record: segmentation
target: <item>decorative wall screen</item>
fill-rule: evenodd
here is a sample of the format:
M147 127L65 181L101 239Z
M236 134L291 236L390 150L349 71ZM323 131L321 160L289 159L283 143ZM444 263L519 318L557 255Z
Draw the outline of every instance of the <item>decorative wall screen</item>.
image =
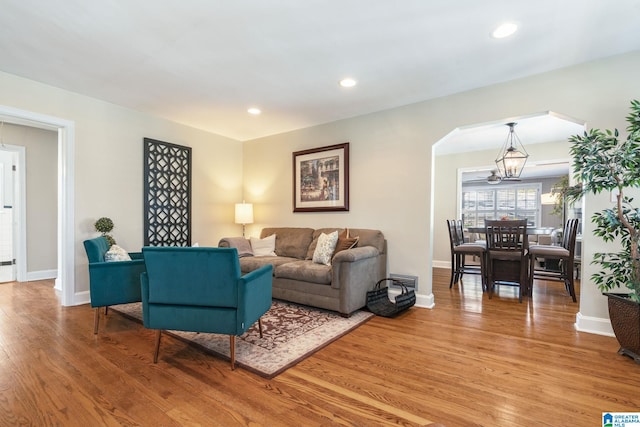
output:
M191 148L146 138L144 140L144 246L191 246Z

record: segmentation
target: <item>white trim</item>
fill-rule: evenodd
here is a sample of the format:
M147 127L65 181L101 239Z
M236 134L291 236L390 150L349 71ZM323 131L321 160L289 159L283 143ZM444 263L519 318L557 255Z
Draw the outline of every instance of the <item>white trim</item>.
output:
M415 305L416 307L432 309L435 307L435 301L434 294L432 293L427 295L418 293L416 293L416 303Z
M14 221L16 221L16 235L15 248L16 252L15 256L16 262L16 281L23 282L27 280L27 248L26 225L26 148L23 146L5 145L13 151L17 153L17 175L14 184Z
M576 316L576 322L574 325L577 331L591 333L595 334L608 336L615 337L611 324L610 319L606 318L599 318L587 316L582 315L579 311Z
M62 306L81 304L75 298L75 258L74 249L75 239L74 216L74 151L75 123L72 121L0 105L0 119L8 123L19 124L44 129L58 131L58 263L56 285L56 290L60 291Z
M27 281L35 281L42 280L55 279L57 276L57 270L53 269L51 270L45 270L30 272L27 273Z
M434 268L438 268L451 269L451 262L449 261L433 260L432 267Z

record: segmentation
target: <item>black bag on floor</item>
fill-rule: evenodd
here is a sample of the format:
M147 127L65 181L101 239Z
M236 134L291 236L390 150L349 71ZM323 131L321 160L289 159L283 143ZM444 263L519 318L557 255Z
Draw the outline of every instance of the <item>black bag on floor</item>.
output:
M392 317L409 308L415 304L416 300L415 291L409 289L400 281L390 278L386 278L377 282L373 290L367 292L367 308L372 312L377 315L385 317ZM401 287L402 291L401 294L395 297L395 302L391 301L388 296L388 289L386 285L382 288L382 283L386 281L392 281L394 285Z

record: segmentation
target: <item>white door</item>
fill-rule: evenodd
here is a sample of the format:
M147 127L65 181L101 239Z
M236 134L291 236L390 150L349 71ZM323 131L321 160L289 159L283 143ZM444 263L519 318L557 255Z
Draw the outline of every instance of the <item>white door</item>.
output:
M16 223L14 198L15 192L15 168L17 156L15 152L0 149L0 283L14 281L16 280L15 254L16 241L15 240L16 236L15 227Z

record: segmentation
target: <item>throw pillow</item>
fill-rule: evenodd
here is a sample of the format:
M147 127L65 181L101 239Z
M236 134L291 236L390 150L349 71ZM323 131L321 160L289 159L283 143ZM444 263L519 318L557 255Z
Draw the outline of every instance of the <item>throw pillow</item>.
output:
M131 260L130 256L126 250L116 245L112 245L108 251L105 254L104 258L106 262L121 261L126 261Z
M339 232L335 231L329 234L322 233L319 237L318 241L313 257L313 262L320 264L330 265L333 254L336 247L337 242L338 238L338 233Z
M252 252L255 257L264 256L276 256L275 250L275 246L276 234L272 234L272 235L262 239L251 237L250 240Z
M334 255L339 252L345 250L350 249L356 246L359 240L359 236L353 237L349 237L349 230L345 229L342 233L339 234L338 239L335 250Z

